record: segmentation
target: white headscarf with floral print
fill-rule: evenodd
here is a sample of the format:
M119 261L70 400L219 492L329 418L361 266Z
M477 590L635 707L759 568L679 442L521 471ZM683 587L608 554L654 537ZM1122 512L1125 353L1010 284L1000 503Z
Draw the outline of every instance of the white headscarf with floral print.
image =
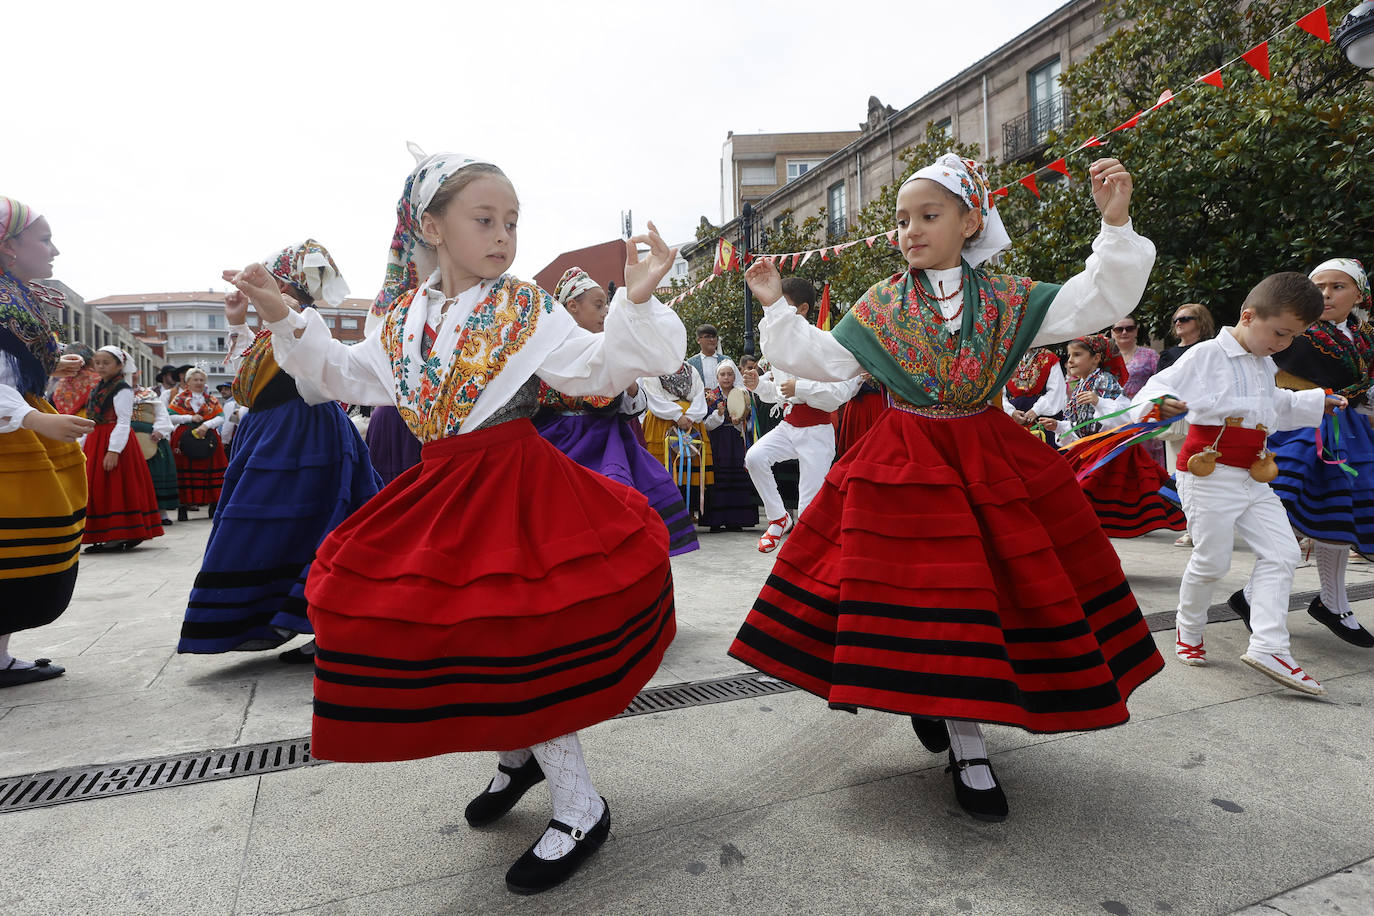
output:
M914 173L903 182L903 186L918 179L930 179L961 198L970 210L976 210L982 215L982 230L964 243L963 258L974 268L1011 246L1011 240L997 211L989 189L986 171L980 163L949 153Z
M1312 270L1309 274L1309 278L1315 278L1316 274L1328 270L1336 270L1347 274L1354 281L1362 296L1361 305L1368 306L1371 301L1371 293L1370 286L1366 272L1361 262L1355 259L1345 258L1335 258L1324 262Z

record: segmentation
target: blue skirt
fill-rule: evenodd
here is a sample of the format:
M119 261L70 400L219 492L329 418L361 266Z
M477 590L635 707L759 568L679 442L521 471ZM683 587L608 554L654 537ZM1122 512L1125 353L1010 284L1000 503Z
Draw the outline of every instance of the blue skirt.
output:
M184 653L214 653L273 649L298 634L314 632L306 614L305 583L316 550L325 536L380 490L381 482L370 462L365 443L339 405L332 402L311 406L298 398L273 407L252 410L238 430L201 569L191 591L177 651Z
M1315 451L1313 429L1304 429L1275 433L1269 437L1268 447L1275 453L1280 475L1271 484L1287 510L1293 527L1306 535L1322 541L1350 544L1362 553L1374 552L1374 429L1369 418L1349 408L1343 408L1324 418L1320 428L1327 459L1338 457L1358 472L1358 477L1320 460ZM1334 437L1337 423L1340 431L1339 441Z

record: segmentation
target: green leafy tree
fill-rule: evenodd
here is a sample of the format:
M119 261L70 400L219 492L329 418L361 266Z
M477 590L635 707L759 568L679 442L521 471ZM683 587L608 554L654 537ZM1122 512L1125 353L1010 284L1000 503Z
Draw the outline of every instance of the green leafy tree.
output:
M1111 134L1109 145L1068 157L1077 180L1044 187L1039 203L1017 185L1000 207L1015 245L1006 262L1013 271L1038 278L1062 280L1081 269L1099 220L1084 181L1088 162L1105 155L1120 158L1134 174L1133 220L1138 231L1155 242L1159 254L1137 319L1162 335L1176 306L1189 302L1205 303L1222 323L1234 321L1246 292L1265 275L1282 270L1306 271L1331 255L1368 258L1374 238L1374 212L1368 196L1369 141L1374 135L1374 85L1366 73L1350 66L1337 49L1294 27L1269 44L1272 81L1240 61L1221 70L1225 89L1193 83L1312 9L1311 0L1257 0L1241 5L1228 0L1107 0L1103 13L1111 22L1135 22L1115 33L1063 74L1071 112L1070 128L1050 142L1050 150L1066 150L1092 134L1103 135L1135 113L1153 106L1167 88L1181 93L1178 99L1143 117L1136 128ZM1006 169L1009 182L1030 169Z

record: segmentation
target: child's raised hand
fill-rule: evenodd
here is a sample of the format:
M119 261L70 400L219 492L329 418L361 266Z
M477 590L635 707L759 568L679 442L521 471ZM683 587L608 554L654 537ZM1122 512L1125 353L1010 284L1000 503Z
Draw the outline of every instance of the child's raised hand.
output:
M1347 407L1349 403L1347 398L1343 396L1335 394L1328 394L1325 400L1324 409L1324 413L1329 415L1336 409Z
M759 375L757 369L746 369L741 371L741 378L744 385L747 389L751 391L758 387Z
M745 278L755 297L766 306L773 305L783 297L780 273L771 262L760 259L751 264L745 272Z
M1099 396L1095 391L1087 390L1078 393L1075 397L1076 404L1097 404L1100 400Z
M1159 410L1161 418L1166 419L1170 419L1174 417L1187 412L1188 406L1186 402L1172 397L1166 397L1159 403Z
M260 263L253 263L241 270L223 270L222 275L223 279L235 286L237 290L247 297L265 322L275 322L287 317L289 310L283 299L276 281L269 271Z
M628 298L631 302L639 304L648 302L671 268L676 258L678 249L668 247L651 220L648 224L649 233L633 237L626 244L625 285ZM646 261L640 261L637 248L640 243L647 244L650 249Z
M225 305L225 311L226 321L229 326L245 325L249 300L241 291L236 289L226 294Z
M1113 158L1105 158L1095 161L1089 168L1090 181L1094 200L1106 224L1123 227L1129 220L1129 205L1133 187L1133 177L1118 160Z

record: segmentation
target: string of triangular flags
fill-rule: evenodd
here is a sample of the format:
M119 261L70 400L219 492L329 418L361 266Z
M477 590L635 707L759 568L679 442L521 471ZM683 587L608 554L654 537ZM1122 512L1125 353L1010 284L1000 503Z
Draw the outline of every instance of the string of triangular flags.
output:
M1296 26L1328 44L1332 39L1325 3L1295 21L1283 27L1255 46L1212 71L1196 78L1193 82L1176 93L1166 89L1154 106L1138 111L1125 121L1100 137L1095 135L1071 150L1070 154L1105 144L1110 134L1135 128L1141 119L1159 110L1199 84L1205 84L1224 90L1223 70L1243 60L1266 80L1271 80L1269 43ZM1040 194L1035 176L1047 172L1057 172L1066 176L1071 174L1063 156L1022 177L1012 184L1020 184L1038 198ZM992 197L1007 197L1010 192L1011 183L993 191Z

